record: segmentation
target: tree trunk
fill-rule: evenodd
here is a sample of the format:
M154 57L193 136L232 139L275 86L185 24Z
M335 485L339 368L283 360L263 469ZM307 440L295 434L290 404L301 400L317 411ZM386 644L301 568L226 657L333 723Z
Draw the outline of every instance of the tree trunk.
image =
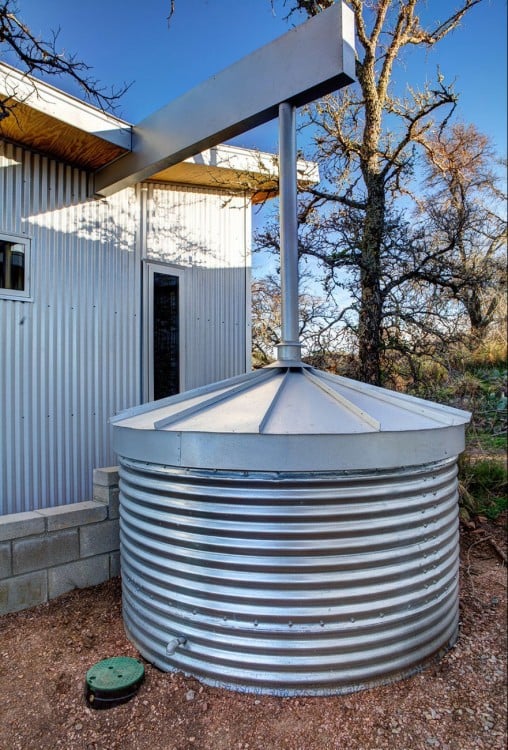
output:
M483 303L477 288L470 289L462 300L469 318L470 325L469 344L471 348L475 348L481 345L484 341L498 305L498 298L491 299L490 304Z
M366 175L368 198L361 244L361 298L358 335L359 341L360 380L376 385L381 385L382 324L383 304L381 289L381 250L385 219L385 199L384 186L379 175Z

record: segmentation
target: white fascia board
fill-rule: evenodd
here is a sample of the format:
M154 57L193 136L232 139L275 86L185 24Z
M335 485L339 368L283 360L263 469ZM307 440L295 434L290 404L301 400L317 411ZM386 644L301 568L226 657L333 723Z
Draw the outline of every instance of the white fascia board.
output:
M228 169L251 173L273 175L277 174L277 158L275 155L250 149L222 144L219 144L203 151L186 159L185 162L208 167L212 167Z
M221 72L157 111L133 128L133 151L95 173L95 189L98 194L108 195L165 169L209 148L277 117L279 105L283 102L301 106L353 82L355 77L354 21L352 12L343 2L339 2Z
M188 163L209 168L226 169L231 170L241 175L253 175L265 179L278 180L278 155L224 144L220 144L184 160ZM319 180L319 169L317 163L304 160L297 160L297 173L299 182L306 184L317 184ZM239 187L243 184L239 177Z
M130 151L132 136L132 126L128 123L95 107L5 63L0 62L0 93L58 120Z

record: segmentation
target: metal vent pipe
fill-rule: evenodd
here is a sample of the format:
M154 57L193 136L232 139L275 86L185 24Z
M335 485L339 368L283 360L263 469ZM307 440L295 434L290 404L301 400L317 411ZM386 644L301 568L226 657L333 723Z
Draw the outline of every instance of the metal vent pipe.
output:
M279 361L301 363L301 345L299 341L298 269L298 234L297 211L297 162L296 139L296 108L285 101L279 107L279 195L280 229L281 305L281 342L277 348Z

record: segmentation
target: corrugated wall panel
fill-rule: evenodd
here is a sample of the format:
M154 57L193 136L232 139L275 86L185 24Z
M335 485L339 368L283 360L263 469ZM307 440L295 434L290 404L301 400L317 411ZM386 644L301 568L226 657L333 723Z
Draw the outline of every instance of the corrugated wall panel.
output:
M87 174L8 144L0 144L0 232L25 236L31 239L32 302L0 299L0 328L2 360L0 368L0 438L3 459L0 469L0 509L4 514L79 501L91 497L92 467L108 465L115 460L110 448L108 416L140 400L140 261L137 239L139 212L136 190L129 189L105 201L87 200Z
M128 189L106 200L88 200L88 176L84 172L10 144L0 143L0 232L22 236L31 239L32 302L0 299L0 515L90 499L93 467L111 465L117 460L110 448L109 416L141 401L142 257L154 262L171 263L185 269L182 300L188 338L184 353L185 389L241 373L247 368L246 309L250 283L250 215L247 198L215 190L150 184Z
M187 344L184 353L184 389L190 389L244 372L247 368L247 359L250 355L246 340L248 290L250 286L250 214L247 208L248 199L242 195L229 195L218 190L192 187L180 188L171 186L149 184L148 189L146 233L146 258L152 262L161 262L175 265L185 270L181 283L182 312L185 318Z

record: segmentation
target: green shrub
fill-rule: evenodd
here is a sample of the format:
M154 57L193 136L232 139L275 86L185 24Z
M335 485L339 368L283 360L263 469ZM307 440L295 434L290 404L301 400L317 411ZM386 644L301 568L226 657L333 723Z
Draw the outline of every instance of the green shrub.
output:
M462 509L466 511L466 515L483 515L492 520L508 507L507 488L507 470L505 460L487 459L477 459L468 455L461 457L459 464L459 480L461 503Z

